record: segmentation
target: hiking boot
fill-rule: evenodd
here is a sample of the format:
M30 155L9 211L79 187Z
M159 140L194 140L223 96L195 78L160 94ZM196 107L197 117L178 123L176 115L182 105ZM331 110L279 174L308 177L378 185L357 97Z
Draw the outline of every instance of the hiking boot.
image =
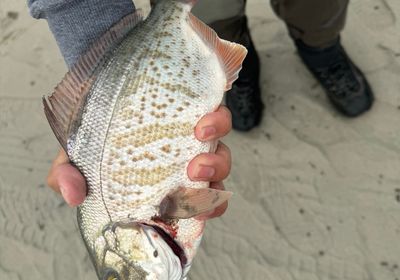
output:
M299 55L304 63L319 82L325 90L331 102L337 110L346 116L351 117L356 117L370 109L374 99L371 89L364 75L348 56L342 46L339 39L331 46L323 49L311 47L306 45L300 40L295 41Z

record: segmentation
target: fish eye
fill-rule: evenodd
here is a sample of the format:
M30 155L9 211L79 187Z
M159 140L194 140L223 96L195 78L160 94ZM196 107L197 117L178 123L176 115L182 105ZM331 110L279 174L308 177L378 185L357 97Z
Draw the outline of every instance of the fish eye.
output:
M120 280L120 278L118 272L117 272L113 269L106 269L104 272L102 279L103 280Z

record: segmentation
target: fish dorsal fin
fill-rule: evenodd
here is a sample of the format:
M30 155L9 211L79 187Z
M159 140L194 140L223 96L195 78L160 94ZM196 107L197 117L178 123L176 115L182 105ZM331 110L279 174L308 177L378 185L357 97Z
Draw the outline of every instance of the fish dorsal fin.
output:
M232 195L232 192L208 188L196 189L192 188L180 187L175 191L166 196L160 205L160 217L169 219L171 218L186 219L206 213L216 208L226 201L228 201Z
M142 11L136 10L135 12L126 16L113 26L97 40L85 54L80 57L63 79L57 86L51 96L47 98L43 96L44 111L51 127L62 147L67 151L67 140L70 135L73 125L77 119L88 94L95 80L94 74L98 68L106 60L107 54L111 51L120 43L127 33L135 27L138 23L142 21Z
M242 67L242 64L247 54L247 49L239 44L230 42L219 38L216 32L196 17L193 14L189 13L190 22L193 28L205 42L209 44L209 46L215 50L225 70L227 81L225 91L231 89L233 83L238 77L238 75Z

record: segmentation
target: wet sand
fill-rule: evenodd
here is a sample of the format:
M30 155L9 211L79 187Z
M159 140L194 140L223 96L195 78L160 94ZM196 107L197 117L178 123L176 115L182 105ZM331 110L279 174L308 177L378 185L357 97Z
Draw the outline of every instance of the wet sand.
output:
M247 134L232 132L225 140L232 150L234 162L232 172L225 186L235 194L225 215L208 223L203 243L190 274L190 279L237 279L310 280L325 279L356 280L400 280L400 126L400 26L398 20L400 13L400 2L396 0L351 0L347 26L343 34L343 42L354 61L364 70L376 94L376 101L372 110L360 118L349 120L334 112L321 88L301 63L281 21L276 18L265 0L249 0L248 11L252 33L262 61L262 87L266 110L261 127ZM57 144L42 113L41 96L51 92L52 87L62 78L66 69L63 61L44 21L30 19L24 1L2 0L0 4L0 279L19 280L59 280L72 279L95 280L95 275L77 229L74 209L70 209L60 198L45 186L44 178L57 149ZM136 1L139 7L147 1Z

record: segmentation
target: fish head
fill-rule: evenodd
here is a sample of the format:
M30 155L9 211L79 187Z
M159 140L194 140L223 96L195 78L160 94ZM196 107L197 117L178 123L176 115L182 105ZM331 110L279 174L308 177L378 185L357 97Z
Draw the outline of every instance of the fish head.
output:
M169 242L163 235L161 230L148 225L137 223L115 223L106 227L96 241L93 260L98 274L99 280L134 280L155 279L159 280L166 279L181 279L183 275L182 262L180 258Z

